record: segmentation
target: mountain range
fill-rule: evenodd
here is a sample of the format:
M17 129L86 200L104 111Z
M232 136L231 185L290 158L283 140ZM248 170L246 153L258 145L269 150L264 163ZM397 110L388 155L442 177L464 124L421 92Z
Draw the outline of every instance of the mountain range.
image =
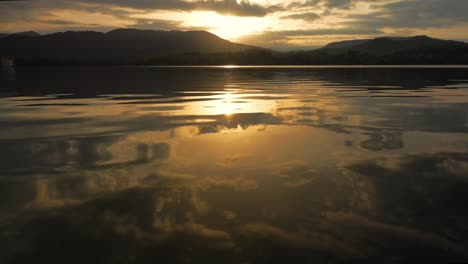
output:
M25 36L36 37L40 36L40 34L34 31L28 31L24 32L19 32L10 34L0 33L0 38L2 38L10 36Z
M80 64L172 65L229 64L346 64L468 64L468 43L437 39L425 36L405 37L383 37L372 39L353 40L331 43L319 49L306 51L281 52L258 47L230 42L205 31L169 31L126 29L118 29L106 33L87 31L72 31L42 35L32 31L9 34L0 34L0 56L15 56L19 65Z

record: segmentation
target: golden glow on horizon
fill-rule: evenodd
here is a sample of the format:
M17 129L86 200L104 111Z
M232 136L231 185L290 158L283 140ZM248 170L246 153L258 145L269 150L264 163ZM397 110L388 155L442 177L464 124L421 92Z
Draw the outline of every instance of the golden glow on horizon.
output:
M323 0L316 5L289 6L290 2L283 0L249 0L250 4L267 8L276 5L280 7L273 12L265 12L265 16L245 16L227 15L239 13L243 8L235 5L231 6L213 5L217 8L201 7L190 9L165 8L156 4L153 9L150 5L126 4L120 3L84 2L79 1L71 5L63 4L57 5L52 1L46 5L40 7L41 12L28 13L29 9L11 8L12 16L8 16L0 25L0 32L9 33L33 30L43 34L54 32L72 30L76 31L89 30L105 32L117 28L131 28L161 30L204 30L231 41L275 49L305 49L322 46L331 42L344 40L370 38L387 35L396 36L429 35L433 37L447 39L464 40L468 39L467 23L463 21L446 26L407 27L395 25L383 26L375 26L370 24L366 27L354 22L362 18L365 26L365 17L382 10L384 4L402 2L402 0L358 1L346 8L329 9ZM321 17L312 20L302 19L297 15L314 13ZM25 1L18 6L24 5L37 8L34 1ZM16 4L0 2L0 11L3 7L8 8ZM384 13L379 18L391 18L391 14ZM306 3L306 0L298 0L297 2ZM236 0L239 5L242 0ZM45 4L50 0L43 0ZM196 0L184 0L190 2Z
M214 12L191 12L186 15L183 25L187 26L205 28L210 32L226 39L233 40L242 36L266 30L274 22L271 17L242 17L221 15Z

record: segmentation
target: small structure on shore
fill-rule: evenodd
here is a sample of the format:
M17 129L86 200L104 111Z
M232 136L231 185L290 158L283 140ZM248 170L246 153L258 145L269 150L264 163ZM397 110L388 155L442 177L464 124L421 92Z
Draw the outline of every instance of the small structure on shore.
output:
M4 68L14 67L16 66L15 63L14 58L11 56L4 56L3 55L2 60L1 66Z

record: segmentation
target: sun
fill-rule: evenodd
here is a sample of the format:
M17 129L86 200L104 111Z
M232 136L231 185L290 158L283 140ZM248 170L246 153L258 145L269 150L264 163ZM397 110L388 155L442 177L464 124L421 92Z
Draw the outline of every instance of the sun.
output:
M235 40L242 36L251 34L256 32L260 32L264 30L268 27L270 22L268 18L254 17L244 17L221 15L214 12L192 12L187 15L185 22L186 26L205 28L210 32L222 38L230 40Z

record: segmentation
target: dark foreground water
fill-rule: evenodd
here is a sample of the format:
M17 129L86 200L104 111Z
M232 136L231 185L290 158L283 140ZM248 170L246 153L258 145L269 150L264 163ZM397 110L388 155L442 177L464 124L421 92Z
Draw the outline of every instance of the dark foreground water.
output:
M440 263L468 261L468 68L406 68L395 69L375 68L246 68L55 68L35 69L3 70L0 85L0 263L342 263L354 261L358 263Z

